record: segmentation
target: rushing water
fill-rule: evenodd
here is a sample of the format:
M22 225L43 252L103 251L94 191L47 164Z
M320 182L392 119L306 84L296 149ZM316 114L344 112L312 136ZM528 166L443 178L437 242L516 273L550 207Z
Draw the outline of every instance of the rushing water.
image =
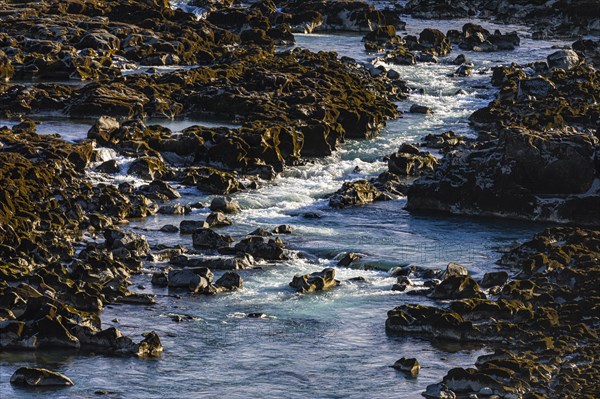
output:
M543 60L560 42L533 41L524 36L521 47L514 51L484 54L465 52L475 65L476 75L465 78L447 77L457 67L446 63L460 53L457 49L440 63L395 68L412 87L424 90L397 105L406 112L413 102L430 106L436 114L429 116L407 114L389 123L379 137L368 141L349 141L335 154L286 171L273 182L263 182L259 189L234 195L245 210L232 218L235 225L221 230L237 239L257 228L288 224L294 227L294 234L284 237L290 248L305 254L278 265L263 264L260 270L243 270L244 288L238 292L211 297L178 296L168 290L150 286L150 272L164 265L147 263L144 274L132 278L137 291L159 295L155 306L111 305L101 315L105 327L116 326L137 340L143 331L157 330L166 350L159 359L145 360L68 352L0 353L0 398L20 397L77 398L95 397L96 390L106 390L113 398L224 397L306 398L418 397L427 385L438 381L452 367L472 365L476 357L490 350L484 347L465 348L408 337L388 337L383 329L387 310L408 302L433 303L427 299L390 291L395 279L388 275L387 268L407 264L440 269L452 260L465 264L476 278L496 267L497 250L529 236L544 226L527 223L434 215L412 215L404 210L405 198L344 210L329 209L325 196L337 190L344 181L374 176L387 168L381 157L394 151L403 141L413 142L429 133L449 130L473 136L467 122L468 115L491 100L494 91L489 85L490 67L503 63ZM297 296L288 285L294 275L312 272L336 264L335 257L349 251L365 254L358 268L336 268L342 285L328 292ZM45 367L67 374L76 384L70 389L35 391L18 389L7 383L12 372L22 365ZM184 219L203 220L209 212L202 208L184 217L160 215L130 224L131 228L144 231L151 245L165 244L191 246L191 236L158 232L164 224L177 224ZM297 35L297 45L317 51L332 50L363 62L373 57L363 51L360 35ZM73 141L84 138L92 120L77 121L54 117L45 119L39 129L41 133L60 132L64 138ZM423 367L418 377L411 379L387 366L402 357L417 357ZM417 33L425 27L460 28L465 21L433 22L407 19L408 33ZM183 202L210 201L211 197L190 188L181 188ZM199 121L181 120L164 124L176 131ZM190 315L191 319L177 324L169 317L174 314ZM266 319L245 318L250 311L268 314ZM306 212L321 214L319 219L303 218ZM122 174L113 181L135 180ZM356 276L365 277L365 281L347 281ZM522 28L501 26L502 32ZM98 180L107 178L90 172ZM118 158L122 164L132 161Z

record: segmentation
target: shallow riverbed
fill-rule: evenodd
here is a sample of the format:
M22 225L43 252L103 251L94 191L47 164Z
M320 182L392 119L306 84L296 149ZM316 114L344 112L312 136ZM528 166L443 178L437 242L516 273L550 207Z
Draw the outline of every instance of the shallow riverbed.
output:
M244 290L215 297L177 296L167 290L151 287L148 273L163 265L146 263L146 273L133 278L138 291L158 294L158 303L153 306L111 305L101 314L105 327L114 325L133 338L148 330L158 331L166 352L155 361L68 352L0 353L0 398L81 398L94 397L97 389L111 392L105 397L142 398L186 397L284 397L363 398L368 391L370 397L418 397L427 384L439 381L449 368L472 365L476 357L490 349L446 346L415 338L386 337L384 326L387 311L403 303L429 301L390 290L395 281L386 270L406 263L441 269L451 260L466 265L476 278L496 267L497 251L544 228L538 224L434 215L413 215L403 210L405 198L359 208L336 210L330 209L324 196L337 190L344 181L374 176L387 168L381 157L394 151L403 142L414 142L427 134L451 130L461 134L473 135L466 118L493 98L494 89L489 86L491 67L504 63L542 60L564 42L531 41L521 27L500 27L501 31L519 30L524 36L521 47L512 52L484 53L464 52L475 65L474 77L452 78L446 76L457 68L445 62L461 54L457 48L439 64L420 64L408 67L395 67L410 86L424 90L397 105L406 112L414 102L434 108L432 117L406 113L403 118L389 122L379 137L368 141L348 141L335 155L289 169L273 182L263 182L259 189L234 195L245 211L232 217L234 226L221 230L238 238L257 228L288 224L295 228L293 235L283 237L292 249L307 254L277 265L262 264L263 269L242 271ZM294 275L316 271L336 264L335 257L349 251L365 254L358 269L337 268L336 272L343 285L329 292L303 296L295 294L287 285ZM12 387L8 381L14 369L26 365L45 367L64 373L75 381L75 386L66 390L29 391ZM333 50L364 63L374 56L362 51L361 35L297 35L297 46L315 50ZM163 244L191 246L191 236L158 232L164 224L177 224L185 217L159 215L129 225L137 231L144 229L151 245ZM38 129L43 133L58 132L71 142L84 138L92 121L51 117ZM417 357L423 368L417 378L409 378L388 366L402 356ZM407 19L408 33L416 33L431 25L443 30L460 28L465 21L437 22ZM208 201L212 198L194 189L182 189L182 202ZM162 124L176 131L198 122L214 127L208 122L183 120ZM209 211L200 208L185 219L204 220ZM175 314L190 315L190 319L177 324L168 316ZM250 311L268 314L266 319L245 318ZM309 219L302 216L308 212L321 214L321 218ZM360 276L365 277L365 282L346 280ZM124 175L115 180L136 181Z

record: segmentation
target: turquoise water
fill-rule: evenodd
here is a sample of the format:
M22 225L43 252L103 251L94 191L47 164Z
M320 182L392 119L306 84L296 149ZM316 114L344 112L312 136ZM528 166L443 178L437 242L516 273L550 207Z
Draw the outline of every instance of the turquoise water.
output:
M235 225L219 230L239 238L258 227L270 228L280 224L293 225L294 234L283 237L293 251L307 254L276 265L263 264L261 270L242 271L244 290L215 297L176 296L173 292L150 286L150 273L164 264L145 263L145 273L132 279L137 291L158 294L156 306L113 305L102 313L103 326L116 326L137 340L144 331L157 330L166 350L159 359L145 360L68 352L0 353L0 398L90 398L98 389L112 392L105 397L118 398L224 397L309 398L418 397L428 384L439 381L451 367L472 365L476 357L491 350L484 347L456 347L409 337L387 337L383 329L387 310L407 302L431 303L426 299L391 291L395 278L389 277L388 268L409 264L442 269L450 260L465 264L476 278L497 267L498 250L529 237L545 226L528 223L434 215L412 215L404 210L405 198L347 210L330 210L325 196L337 190L344 181L373 176L387 169L381 157L392 152L404 141L413 142L429 133L450 130L473 136L467 122L468 115L491 100L494 90L489 87L490 66L513 61L543 60L557 42L535 42L524 38L522 47L514 52L483 54L467 53L482 74L458 79L445 76L457 67L444 64L396 67L413 88L423 88L425 92L397 105L406 111L413 102L433 107L434 116L408 115L389 123L378 138L367 141L349 141L335 155L289 169L273 182L262 182L259 189L234 195L245 210L231 218ZM358 268L336 268L340 286L328 292L302 296L294 293L288 285L294 275L312 272L336 264L335 257L349 251L365 254ZM67 374L76 384L68 389L36 391L18 389L7 383L14 369L25 365L45 367ZM163 244L191 246L191 237L155 231L167 223L178 225L182 219L204 219L209 211L200 209L185 217L160 215L130 224L130 229L143 229L151 245ZM297 35L297 45L315 50L334 50L364 62L372 56L363 52L359 35ZM42 133L60 132L66 139L74 141L84 138L91 122L49 118L44 125ZM418 377L410 379L388 366L401 357L417 357L423 368ZM212 197L186 187L179 202L209 201ZM176 131L199 121L183 120L165 124ZM418 32L430 23L409 20L408 29ZM174 323L171 314L191 315L191 320ZM245 318L250 311L268 314L266 319ZM301 216L308 211L321 214L321 219L307 219ZM123 175L109 179L116 182L135 179ZM365 278L364 282L346 280L360 276ZM89 172L98 181L108 178ZM460 53L456 51L446 58L452 59ZM123 165L131 160L117 158ZM461 88L466 94L455 94Z

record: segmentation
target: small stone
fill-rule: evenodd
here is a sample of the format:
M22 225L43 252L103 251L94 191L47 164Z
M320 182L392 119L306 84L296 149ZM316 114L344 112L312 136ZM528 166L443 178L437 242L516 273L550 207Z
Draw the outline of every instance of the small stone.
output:
M293 230L292 226L288 225L280 225L276 227L275 227L273 231L274 234L290 234L294 231Z
M170 233L174 233L179 232L179 228L176 227L176 226L169 224L162 226L160 230L161 232Z
M429 114L433 114L433 110L430 108L426 106L415 104L413 104L410 108L409 112L412 113Z
M259 318L263 319L268 317L265 313L255 312L251 313L250 313L245 317L250 318Z
M395 362L392 367L398 370L409 373L412 375L417 375L420 370L420 365L416 358L405 358L403 357Z
M354 262L362 258L363 256L359 254L351 252L349 252L339 261L337 265L346 267L353 263Z

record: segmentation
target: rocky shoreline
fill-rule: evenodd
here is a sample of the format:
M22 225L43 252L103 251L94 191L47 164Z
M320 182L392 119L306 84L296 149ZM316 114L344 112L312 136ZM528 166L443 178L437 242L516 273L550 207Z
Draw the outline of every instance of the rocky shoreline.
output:
M431 339L487 343L497 348L493 354L481 356L477 361L476 368L457 368L450 370L440 383L429 386L423 396L430 398L481 397L522 398L593 398L600 393L598 383L600 368L597 359L600 348L598 344L598 316L594 309L598 307L597 276L599 265L600 235L597 231L574 228L550 228L505 254L498 262L512 274L512 278L497 285L480 283L488 288L483 289L474 281L470 290L461 289L461 299L440 307L423 306L416 304L403 305L387 312L386 331L392 335L417 334ZM440 293L439 287L449 282L454 287L449 294L455 294L458 286L465 288L469 275L448 276L430 291L429 295ZM432 295L436 298L451 299L450 295ZM461 279L459 283L451 279Z
M157 297L132 290L132 277L145 272L151 285L168 288L175 295L218 295L243 289L242 269L258 269L305 255L290 250L284 239L294 228L286 224L233 237L221 231L242 208L227 195L260 187L286 170L332 154L348 139L373 139L390 120L401 116L396 103L407 98L411 90L395 70L361 64L335 53L292 49L295 33L361 31L365 48L381 57L373 61L399 65L437 62L456 46L468 52L511 51L521 43L516 33L489 32L478 25L466 24L460 32L425 28L418 36L397 35L405 26L398 9L380 9L359 1L261 1L242 7L235 2L192 0L191 5L203 8L205 19L172 7L167 0L129 0L106 2L91 0L49 1L39 2L10 1L0 10L0 116L20 123L0 129L0 348L4 351L44 351L55 348L120 356L159 357L164 349L157 333L149 330L137 342L114 327L104 328L98 315L109 304L120 303L153 306ZM415 289L413 268L399 270L394 290L454 302L438 307L407 304L389 311L385 329L389 335L415 334L450 341L492 343L498 351L480 358L475 369L454 369L423 394L432 398L475 397L529 398L598 396L598 361L597 275L600 249L600 181L598 40L577 40L570 50L559 50L544 63L495 67L491 83L498 88L498 98L469 118L480 137L471 140L450 132L427 136L421 146L406 143L385 158L389 170L374 178L347 182L328 198L330 208L344 208L407 196L407 209L565 223L581 227L553 227L504 255L499 263L508 270L476 281L458 264ZM402 10L416 17L453 18L483 13L505 21L530 23L535 7L521 15L512 15L512 5L452 4L442 7L427 1L410 1ZM201 208L211 209L206 220L187 220L160 228L164 234L180 234L183 246L149 245L145 236L127 227L129 222L155 215L184 215ZM39 135L34 119L49 114L92 120L86 139L72 144L56 135ZM338 288L335 267L291 277L290 287L301 294ZM50 370L22 367L10 378L13 385L73 386L71 379ZM543 22L580 20L571 34L596 33L598 15L574 12L571 2L560 2ZM185 117L232 121L238 127L191 126L176 132L146 120ZM181 187L217 195L210 204L178 202ZM474 73L466 58L458 56L456 76L466 77ZM404 359L396 367L417 374L420 366L416 359ZM120 174L142 180L144 184L111 183ZM556 29L539 28L539 37L565 34L560 24ZM337 265L345 268L362 255L349 252ZM142 270L146 262L165 263L157 272ZM430 108L413 104L410 113L431 114ZM103 176L108 183L93 181L91 173Z

